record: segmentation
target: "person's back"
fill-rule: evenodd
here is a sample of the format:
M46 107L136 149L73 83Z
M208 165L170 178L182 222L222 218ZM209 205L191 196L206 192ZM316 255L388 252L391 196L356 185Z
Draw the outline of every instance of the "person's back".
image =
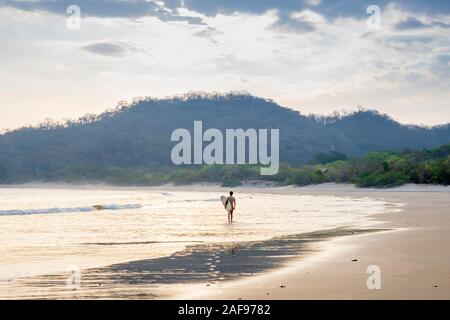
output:
M235 198L231 195L227 197L228 204L229 202L232 206L233 208L233 203L235 203Z
M234 196L233 195L233 191L230 191L229 196L227 198L227 203L230 203L231 207L231 209L228 215L228 220L229 222L233 222L233 213L236 207L236 200Z

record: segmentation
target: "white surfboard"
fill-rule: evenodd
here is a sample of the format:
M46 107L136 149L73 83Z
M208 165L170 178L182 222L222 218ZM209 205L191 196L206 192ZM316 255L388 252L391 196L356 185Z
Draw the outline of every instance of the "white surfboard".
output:
M225 196L221 196L221 198L220 198L225 209L228 213L230 213L232 209L232 206L230 202L227 203L227 197Z

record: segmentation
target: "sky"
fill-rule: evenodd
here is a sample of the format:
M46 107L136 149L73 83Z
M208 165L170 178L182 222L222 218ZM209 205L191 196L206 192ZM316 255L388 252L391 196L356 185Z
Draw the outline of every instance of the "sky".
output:
M433 125L450 122L450 1L445 0L341 0L168 0L164 1L140 0L60 0L0 1L0 129L12 129L41 122L47 118L58 120L78 118L88 113L99 113L124 101L143 96L162 97L194 91L247 91L254 95L271 99L280 104L297 110L304 114L329 114L335 111L352 111L360 106L380 111L403 123ZM77 20L77 7L81 18Z

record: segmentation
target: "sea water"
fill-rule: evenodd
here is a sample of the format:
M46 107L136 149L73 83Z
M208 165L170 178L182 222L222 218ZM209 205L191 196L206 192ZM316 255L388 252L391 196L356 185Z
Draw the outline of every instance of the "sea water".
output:
M240 242L270 239L279 236L297 234L342 227L363 227L372 224L369 215L389 211L387 202L370 198L341 197L330 195L303 195L299 192L283 193L276 189L260 191L251 189L236 192L237 205L234 224L228 224L226 213L219 197L226 194L225 189L180 190L176 189L98 187L0 187L0 281L8 281L12 279L65 272L75 266L80 269L108 266L117 263L168 256L193 244Z

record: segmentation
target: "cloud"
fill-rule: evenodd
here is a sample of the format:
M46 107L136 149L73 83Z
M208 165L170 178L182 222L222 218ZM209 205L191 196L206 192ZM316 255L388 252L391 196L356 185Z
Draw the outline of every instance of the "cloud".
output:
M397 24L396 24L395 28L398 30L419 29L428 27L428 25L413 17L409 17L407 20L400 22Z
M361 105L373 105L405 121L425 121L434 124L450 117L448 88L450 84L448 50L450 42L445 27L450 21L443 1L429 5L424 1L371 1L251 0L184 0L184 8L179 0L143 1L101 1L71 0L81 6L82 17L93 16L97 19L84 19L81 30L67 30L65 9L69 1L22 1L13 5L22 9L1 8L7 2L0 0L0 38L2 45L0 52L0 85L9 88L0 93L2 101L14 101L14 109L31 116L26 119L18 112L13 123L26 124L34 118L75 116L85 112L97 112L119 100L150 94L160 96L193 90L226 90L245 89L255 94L273 98L286 105L299 108L304 112L324 112ZM374 3L381 7L382 29L368 30L366 6ZM0 110L0 126L11 127L12 112ZM205 25L188 26L187 17L196 18ZM39 111L31 109L35 101L41 101ZM65 95L54 96L55 87ZM166 23L180 18L184 23ZM395 29L403 22L403 29ZM87 85L80 88L81 81Z
M434 21L430 23L425 23L413 17L408 17L407 19L396 24L395 27L396 30L404 30L423 29L435 27L446 28L450 28L450 24L448 24L438 21Z
M117 42L98 42L90 44L81 47L82 50L92 53L106 56L117 57L123 57L127 56L130 52L135 51L135 47L127 43Z
M306 33L315 31L319 26L323 26L326 22L325 17L318 13L308 9L301 11L297 11L293 12L288 15L284 12L278 15L278 20L271 26L276 29L280 29L281 31Z
M432 70L442 78L448 78L450 75L450 54L443 54L435 57L434 66L434 70Z
M79 0L75 1L71 0L23 0L19 1L5 0L0 0L0 6L7 6L29 11L40 10L64 15L68 6L75 4L80 6L84 15L100 17L124 17L135 18L147 16L155 16L164 21L184 21L195 24L203 24L202 19L198 17L178 15L178 9L182 7L209 16L215 16L219 14L245 13L254 14L261 14L271 10L275 10L288 14L307 9L314 10L328 18L347 17L366 17L366 8L373 4L373 0L303 0L221 0L166 0L162 1L152 0L134 0L130 1L116 0ZM376 4L383 8L390 4L395 4L405 9L413 12L446 14L450 13L450 2L441 0L378 0Z
M326 19L322 15L315 12L315 11L310 10L306 10L292 13L290 16L291 19L303 21L309 23L313 25L317 25L324 24L326 23Z
M184 0L183 3L185 8L196 11L208 16L215 16L219 14L224 14L229 15L237 12L255 14L261 14L270 10L276 10L280 12L290 13L307 9L314 10L328 18L347 17L354 17L361 18L366 16L366 8L370 5L374 5L374 0L342 0L338 1L334 0L260 0L256 1L252 0ZM420 0L378 0L375 4L383 8L392 3L411 11L427 13L439 13L441 14L450 13L450 2L441 0L430 0L426 1ZM165 0L166 7L173 9L180 7L181 0Z
M440 0L394 0L389 2L391 2L400 6L404 10L416 13L427 14L427 15L432 14L440 14L438 15L446 14L450 14L450 1Z
M23 0L19 1L9 0L0 0L0 7L10 7L26 11L41 11L48 12L60 15L65 15L67 7L71 5L77 5L81 8L82 16L106 17L121 18L139 18L149 16L154 16L164 21L183 20L189 23L202 24L201 18L197 17L179 15L178 9L184 5L184 8L203 14L210 16L215 16L219 13L224 13L226 14L236 12L262 13L270 9L274 8L273 1L261 0L263 1L238 1L234 0L224 1L211 0L207 1L169 0L162 1L152 0L133 0L129 1L117 0L79 0L75 1L71 0ZM303 7L288 5L296 1L286 0L286 10L303 8ZM279 4L274 7L284 7L284 4L281 6Z
M224 34L223 33L212 27L208 26L204 28L203 29L193 33L194 36L196 36L204 38L210 41L215 44L219 43L218 42L216 39L216 37L222 34Z
M366 8L373 4L373 0L285 0L281 1L277 0L172 0L159 1L155 0L134 0L130 1L116 0L76 0L75 4L81 8L82 16L125 18L139 18L149 16L153 16L164 22L180 21L196 25L205 25L204 17L214 17L219 14L228 15L240 13L259 15L271 11L276 11L280 17L276 25L282 29L302 32L314 30L314 24L308 21L289 18L293 13L311 10L322 16L327 20L332 20L343 17L349 17L363 19L367 17ZM434 0L378 0L376 4L383 10L389 5L395 4L404 10L426 14L450 14L450 1ZM0 8L6 6L28 11L44 11L65 16L67 7L74 4L73 0L26 0L20 1L0 0ZM424 27L418 19L403 22L398 28ZM448 25L437 23L433 26L447 27ZM180 12L191 12L197 14L181 14Z
M220 14L225 15L230 15L240 13L247 14L260 15L270 11L275 11L278 16L278 20L273 24L273 28L283 31L304 33L316 30L318 26L316 22L301 17L293 18L293 15L300 12L313 12L322 17L327 21L332 22L339 18L345 18L366 19L368 16L367 11L367 7L374 4L372 0L286 0L282 1L276 0L229 0L225 1L221 0L183 0L183 7L209 17L214 17ZM397 6L403 11L425 14L446 14L450 13L450 1L432 0L427 1L417 0L379 0L375 3L380 7L382 15L391 6ZM420 25L420 20L412 20L399 25L399 28L428 27ZM166 7L176 11L180 6L181 1L175 0L165 0ZM436 22L431 26L444 28L448 26L440 22Z
M412 45L417 43L430 44L435 38L431 36L423 35L414 35L408 34L406 35L398 35L386 36L384 39L385 44L399 44Z
M60 15L66 15L66 11L68 7L75 4L80 7L82 16L87 16L105 18L139 18L149 16L153 16L163 21L183 21L192 24L205 24L200 17L179 15L175 9L175 11L165 7L162 2L149 0L135 0L131 1L113 0L98 0L94 1L86 0L78 0L74 2L73 0L63 0L59 1L47 0L40 0L34 1L30 0L18 1L0 1L0 7L11 7L26 11L42 11Z
M283 13L279 15L277 21L272 24L271 28L277 29L284 32L298 32L302 33L311 32L315 30L315 24L304 16L296 14L287 15Z
M308 3L315 6L320 4L321 2L321 0L307 0Z

